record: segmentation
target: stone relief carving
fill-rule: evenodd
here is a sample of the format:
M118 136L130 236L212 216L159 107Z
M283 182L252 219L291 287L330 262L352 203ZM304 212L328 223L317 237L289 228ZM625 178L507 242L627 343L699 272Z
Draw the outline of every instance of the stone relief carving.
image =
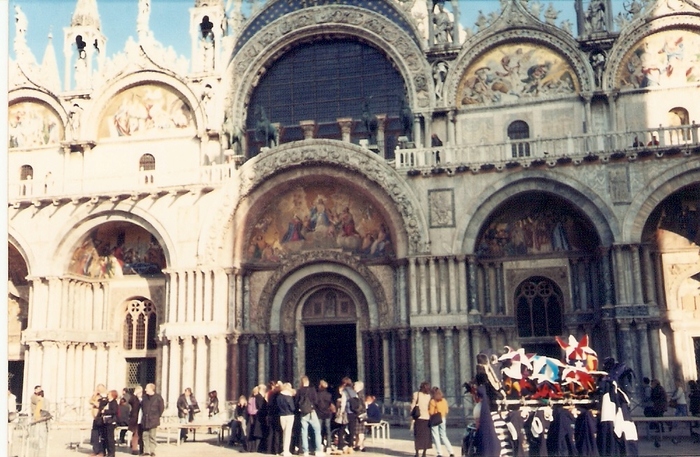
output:
M430 228L449 227L454 227L455 223L454 216L454 189L437 189L428 191L428 205L430 209Z

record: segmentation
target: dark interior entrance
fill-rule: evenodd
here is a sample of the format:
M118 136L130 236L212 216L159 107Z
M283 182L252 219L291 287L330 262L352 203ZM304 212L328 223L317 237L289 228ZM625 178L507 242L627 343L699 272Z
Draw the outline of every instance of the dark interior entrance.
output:
M357 376L356 329L356 324L341 324L305 325L305 358L306 374L309 378L312 385L317 385L320 379L325 379L331 387L337 387L341 379L346 376L356 381Z

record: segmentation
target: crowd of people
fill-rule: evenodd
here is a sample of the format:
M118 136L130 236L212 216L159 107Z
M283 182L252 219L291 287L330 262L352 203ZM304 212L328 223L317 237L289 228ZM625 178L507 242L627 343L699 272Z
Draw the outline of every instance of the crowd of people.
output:
M300 453L307 457L312 451L316 457L323 457L328 452L364 451L364 438L365 424L381 422L381 413L374 396L365 392L362 381L353 382L350 378L343 378L336 392L330 391L328 383L324 380L319 381L318 387L311 385L308 377L303 376L296 390L290 383L279 381L254 387L249 397L241 396L233 409L233 413L230 423L230 432L229 446L241 446L244 451L289 456Z

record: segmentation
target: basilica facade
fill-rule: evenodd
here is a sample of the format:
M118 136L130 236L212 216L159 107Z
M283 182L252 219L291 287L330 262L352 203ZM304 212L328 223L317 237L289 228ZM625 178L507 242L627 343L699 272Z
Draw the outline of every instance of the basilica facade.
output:
M65 26L64 68L59 71L51 41L40 64L24 39L31 20L15 7L14 59L10 62L8 147L9 351L10 388L26 403L34 385L41 385L59 417L82 411L96 383L117 389L154 382L171 409L186 386L201 400L212 390L228 401L269 380L326 379L333 386L344 376L365 381L366 389L390 405L406 401L422 380L442 387L453 406L462 407L462 383L474 377L474 357L480 352L500 353L507 346L560 358L554 336L587 336L599 356L625 361L638 375L659 378L666 387L700 377L700 139L696 120L700 115L700 5L696 0L633 1L615 17L610 0L572 0L566 7L576 10L576 24L559 20L560 11L519 0L502 0L500 11L463 26L466 2L421 0L331 1L271 0L248 7L240 1L195 0L190 10L191 55L185 59L156 41L151 29L150 1L140 0L135 35L121 51L107 50L96 0L78 0L70 23Z

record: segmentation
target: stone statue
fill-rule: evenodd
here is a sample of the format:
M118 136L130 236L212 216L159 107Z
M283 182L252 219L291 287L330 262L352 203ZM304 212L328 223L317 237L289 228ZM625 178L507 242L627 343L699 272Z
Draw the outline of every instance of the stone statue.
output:
M604 51L596 51L590 54L590 62L594 71L596 87L601 88L603 83L602 79L605 67L606 61L606 57Z
M409 139L412 137L413 121L413 114L407 100L405 94L400 100L400 110L399 115L402 127L402 135L408 137Z
M477 19L475 23L475 24L477 28L477 32L479 32L488 26L488 20L481 10L479 10Z
M69 112L68 119L68 124L69 130L71 134L71 140L79 140L82 111L82 108L76 103L74 103L71 108Z
M606 8L604 0L592 0L589 5L586 15L586 22L589 30L594 33L597 32L603 32L607 31Z
M434 2L433 11L433 22L435 26L434 32L435 44L445 44L452 40L453 23L450 19L448 14L444 9L444 1ZM437 12L435 12L435 7L437 7Z
M26 35L28 24L28 20L25 14L21 9L19 5L15 5L14 9L15 11L15 30L16 28L15 40L19 40L26 41Z
M205 14L200 25L201 34L200 41L202 47L203 65L204 71L214 69L215 42L215 38L213 30L214 25Z
M434 64L433 71L433 75L435 87L435 94L437 99L443 99L444 82L445 82L448 69L448 64L444 61L439 61Z

